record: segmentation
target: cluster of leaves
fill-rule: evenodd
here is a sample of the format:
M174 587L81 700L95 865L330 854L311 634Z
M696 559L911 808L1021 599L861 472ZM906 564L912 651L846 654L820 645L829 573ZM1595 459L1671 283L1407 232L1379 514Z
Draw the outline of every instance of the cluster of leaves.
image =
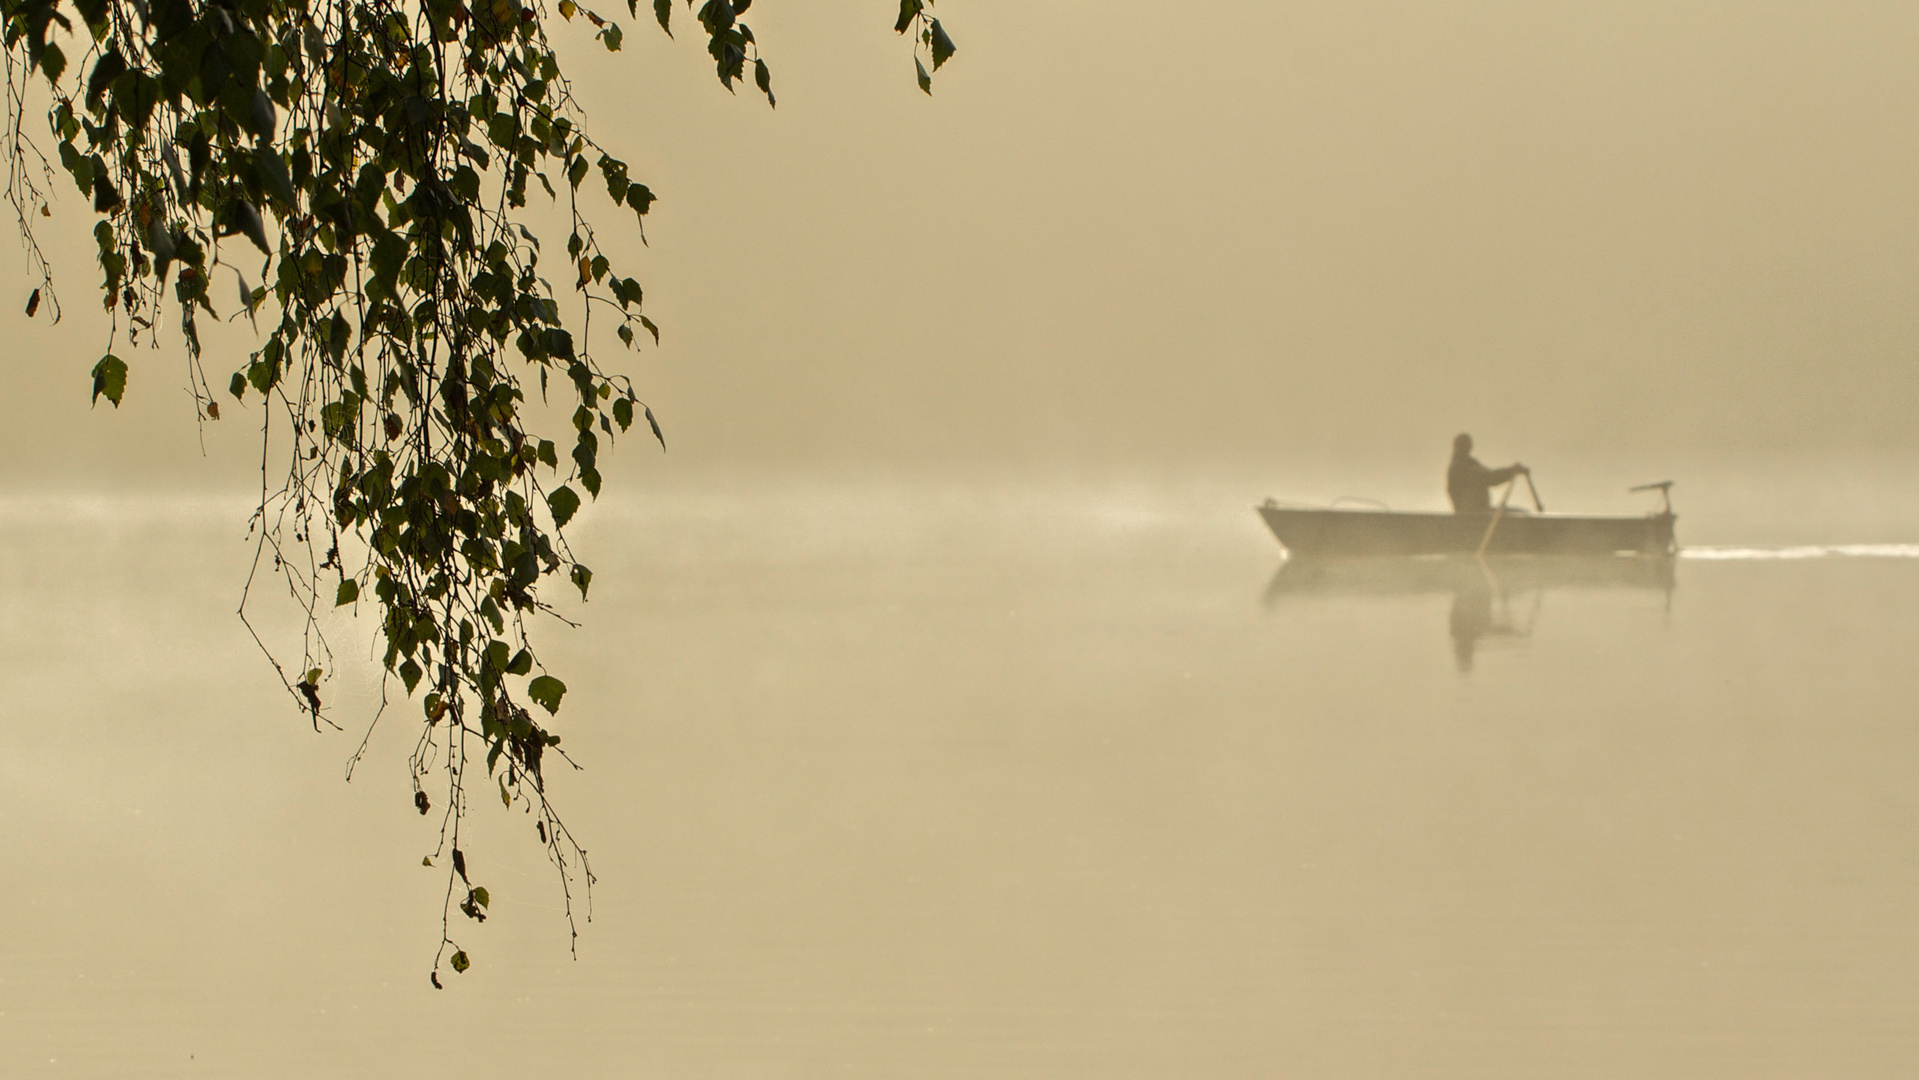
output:
M604 368L590 346L595 318L608 320L627 349L660 333L642 308L643 288L602 244L587 207L600 188L613 215L631 214L642 231L655 194L591 136L551 39L544 0L73 0L0 0L7 68L9 194L40 281L26 313L59 303L30 223L47 209L59 167L93 205L102 299L117 341L152 343L164 309L175 307L200 420L219 420L221 399L203 371L199 325L221 287L265 338L224 383L226 394L266 409L253 587L273 573L305 616L297 678L273 660L289 693L315 724L332 723L322 693L334 663L321 618L333 607L376 604L386 670L420 701L421 732L411 759L416 809L432 812L427 782L439 775L442 849L453 851L444 910L483 920L490 896L470 881L460 838L470 762L482 758L506 805L522 804L559 875L571 923L575 875L592 880L584 852L547 801L544 770L562 741L550 729L567 689L541 662L528 633L530 616L554 614L541 589L558 575L586 598L594 575L571 551L563 530L602 485L601 451L642 417L663 449L661 429L629 378ZM743 16L752 0L706 0L695 15L724 87L748 77L772 104L771 73ZM556 291L525 207L533 185L571 216ZM915 33L919 85L929 87L921 46L937 69L955 50L920 0L902 0L896 30ZM527 392L535 379L543 399L571 403L571 431L558 440L530 430ZM21 129L34 74L50 88L51 158ZM612 52L622 47L622 25L571 0L556 9ZM119 405L127 388L128 364L110 351L93 368L93 395ZM469 965L444 920L440 954L459 972ZM671 36L672 0L653 0L653 16ZM269 457L284 454L285 475L270 481Z

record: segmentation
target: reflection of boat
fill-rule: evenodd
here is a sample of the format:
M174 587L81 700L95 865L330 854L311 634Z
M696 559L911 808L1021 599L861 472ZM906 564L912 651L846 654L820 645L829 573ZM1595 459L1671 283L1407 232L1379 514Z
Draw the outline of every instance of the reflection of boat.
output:
M1619 552L1666 554L1674 550L1674 514L1669 509L1639 517L1614 517L1526 514L1506 510L1495 523L1493 515L1288 507L1269 499L1257 508L1263 520L1288 551L1298 555L1429 555L1476 552L1484 545L1486 552L1570 555L1609 555Z
M1469 555L1404 558L1345 558L1296 555L1288 558L1273 576L1264 595L1268 606L1291 596L1336 596L1449 594L1489 588L1489 580L1507 593L1560 588L1631 588L1670 592L1674 584L1674 558L1658 556L1492 555L1482 561Z
M1631 589L1663 592L1669 609L1674 585L1674 557L1663 555L1495 555L1487 557L1460 555L1406 558L1289 556L1265 589L1264 603L1273 608L1292 598L1380 596L1451 595L1448 629L1459 671L1471 671L1476 651L1485 640L1508 639L1522 641L1530 636L1545 592L1560 589ZM1512 615L1512 598L1532 592L1531 614L1522 621Z

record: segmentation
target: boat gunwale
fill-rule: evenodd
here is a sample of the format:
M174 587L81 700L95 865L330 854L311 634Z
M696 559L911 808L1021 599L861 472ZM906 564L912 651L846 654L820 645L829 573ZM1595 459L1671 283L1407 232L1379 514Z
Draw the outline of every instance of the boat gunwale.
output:
M1499 511L1465 514L1450 511L1357 509L1338 507L1294 507L1269 501L1255 505L1254 509L1263 516L1269 513L1332 515L1352 517L1446 519L1487 521ZM1506 520L1520 521L1525 520L1567 522L1606 522L1610 523L1652 521L1667 518L1677 519L1678 514L1669 510L1648 512L1643 515L1603 515L1529 511L1522 509L1508 508L1500 515Z

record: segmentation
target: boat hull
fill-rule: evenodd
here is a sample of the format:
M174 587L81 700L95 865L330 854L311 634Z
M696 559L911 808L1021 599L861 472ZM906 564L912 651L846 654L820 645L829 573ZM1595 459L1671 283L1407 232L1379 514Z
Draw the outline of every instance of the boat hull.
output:
M1675 515L1667 512L1638 517L1594 517L1504 514L1486 537L1493 515L1461 515L1440 513L1288 508L1269 502L1256 509L1284 548L1295 555L1408 556L1479 552L1483 540L1486 552L1512 554L1605 555L1624 553L1662 555L1675 551Z

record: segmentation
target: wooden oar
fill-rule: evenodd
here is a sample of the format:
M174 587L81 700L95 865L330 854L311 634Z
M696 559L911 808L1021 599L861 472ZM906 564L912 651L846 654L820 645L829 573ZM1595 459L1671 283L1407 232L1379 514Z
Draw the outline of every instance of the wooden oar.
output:
M1483 562L1483 557L1496 528L1506 511L1510 497L1516 485L1517 478L1508 481L1500 503L1493 515L1483 536L1476 555Z

